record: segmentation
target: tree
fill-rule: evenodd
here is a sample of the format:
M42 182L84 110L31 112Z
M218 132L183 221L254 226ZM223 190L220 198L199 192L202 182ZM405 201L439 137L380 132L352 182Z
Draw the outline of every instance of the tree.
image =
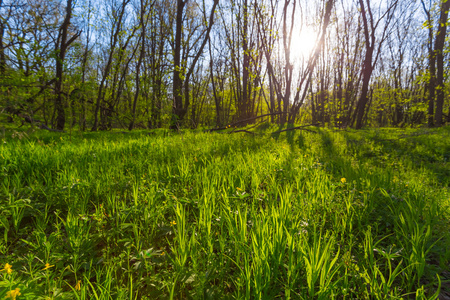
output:
M153 9L154 2L150 3L145 0L140 0L140 13L139 20L141 33L138 42L140 45L140 54L137 63L136 67L135 86L135 91L133 104L132 109L132 118L128 128L130 131L134 128L136 116L136 108L139 95L140 91L140 83L141 79L140 76L141 66L146 52L145 49L146 30L148 21L152 13L147 12Z
M385 40L388 33L388 29L393 16L393 12L397 5L398 0L394 0L387 3L387 8L377 20L375 21L371 6L370 0L359 0L360 12L362 17L365 42L365 52L362 75L362 83L361 92L355 112L355 128L358 129L362 128L363 124L363 119L366 112L366 107L369 99L368 97L369 85L372 74L380 54L382 45ZM385 18L384 24L381 33L377 41L377 29L381 21Z
M433 19L432 12L432 2L427 8L424 0L421 0L422 7L427 19L424 26L428 29L428 39L427 43L428 53L428 68L429 78L427 83L428 97L428 127L441 126L443 121L444 88L444 49L447 27L448 12L450 8L450 1L446 0L440 0L439 10L440 16L438 20L436 36L434 37Z
M427 83L428 95L428 127L434 127L434 111L436 84L436 58L435 53L433 47L434 33L433 26L433 22L431 12L431 8L426 8L425 4L423 0L421 0L422 5L425 13L427 17L426 23L426 27L428 30L428 40L427 44L428 52L428 67L429 79Z
M288 122L293 123L298 115L300 108L303 104L305 100L308 91L308 87L310 86L314 70L314 69L321 54L324 46L327 29L330 22L331 14L335 1L336 0L327 0L323 2L324 4L324 9L322 13L321 21L318 39L312 54L307 63L306 70L299 83L297 87L292 106L290 110L289 118Z
M4 35L8 20L10 18L12 10L8 10L8 13L4 14L2 12L2 17L0 17L0 75L5 75L6 67L6 61L5 48L7 47L4 42ZM3 0L0 0L0 11L3 11Z
M71 22L73 6L73 0L67 0L66 9L66 14L63 22L59 30L56 47L57 58L55 63L56 71L55 94L56 92L55 106L57 114L56 121L56 130L63 130L65 125L65 115L63 93L62 89L63 75L63 69L65 57L69 46L78 38L81 32L76 33L71 37L69 39L69 27Z
M148 38L146 38L148 53L150 54L145 57L143 70L144 78L149 79L143 81L145 92L148 95L150 103L146 106L146 111L148 115L148 128L158 128L162 126L162 118L164 101L167 97L168 83L168 76L171 63L168 61L169 43L173 25L173 19L171 16L172 2L165 0L163 1L157 1L153 7L153 15L150 19Z
M122 2L118 10L118 11L112 6L112 19L110 41L110 46L106 64L104 68L102 76L98 90L95 108L94 117L94 123L91 131L98 131L99 120L98 118L101 105L104 98L104 92L105 84L106 80L109 75L111 68L113 58L119 38L119 34L122 29L122 23L127 5L129 4L131 0L122 0Z
M274 44L278 38L275 33L278 26L275 22L273 16L278 14L276 5L272 0L270 3L270 9L267 14L263 15L262 8L258 9L258 32L260 36L267 65L267 71L269 76L270 92L271 100L275 94L278 101L278 113L283 112L280 117L280 123L283 124L287 121L291 96L292 82L293 78L294 66L291 59L291 44L293 35L296 10L296 1L292 1L292 7L290 10L291 0L285 0L282 9L282 20L281 22L282 34L281 38L282 42L282 60L284 63L282 75L277 74L275 65L279 62L274 60ZM274 104L268 106L272 108L271 112L274 113Z
M424 122L438 126L443 123L448 104L445 97L448 90L445 73L449 0L400 1L396 0L313 0L213 0L116 0L104 1L80 0L0 0L0 73L1 111L8 119L35 122L39 120L61 130L69 119L83 130L88 126L94 130L106 130L118 127L126 129L190 126L215 123L218 128L231 123L248 124L257 120L257 116L268 115L272 122L285 123L303 122L361 127L365 124L390 125L420 124ZM307 54L300 50L299 39L315 47ZM316 37L303 37L302 29L316 33ZM418 13L425 15L425 25L417 17Z
M280 119L280 123L294 123L304 102L309 91L314 70L324 46L327 28L330 22L330 17L334 4L334 0L323 1L321 9L320 28L314 49L309 57L300 65L295 68L293 63L291 46L293 37L297 38L295 35L296 31L301 32L306 25L303 22L295 24L295 20L298 20L297 1L286 0L283 2L281 12L277 12L277 4L271 1L269 5L270 9L267 13L263 13L261 7L258 11L258 31L261 38L261 42L267 66L267 71L269 78L269 87L271 100L268 107L274 107L272 98L276 97L278 101L278 111L281 115ZM280 21L273 21L276 15L282 16ZM297 83L294 82L295 75L299 78ZM281 35L277 35L280 27ZM296 28L296 25L300 27L300 29Z
M262 92L261 87L263 83L262 75L263 71L262 61L264 52L260 51L261 43L257 30L257 11L261 5L258 1L238 0L239 1L232 0L225 3L221 8L221 22L227 56L225 64L229 70L227 79L230 86L229 95L230 99L233 103L233 120L245 120L254 115L259 103L258 99Z
M434 54L436 57L436 67L437 71L436 78L436 99L435 122L436 126L441 126L443 123L443 109L445 92L444 77L444 48L446 36L447 28L447 23L448 15L450 8L450 0L441 0L440 9L440 16L438 26L438 31L436 35Z
M188 54L185 55L183 61L181 55L182 46L183 26L186 11L185 9L188 2L187 0L177 0L176 23L174 46L173 53L174 51L173 86L173 115L171 129L178 129L180 121L182 121L190 104L189 84L189 80L208 40L211 29L214 22L214 16L219 0L214 0L209 16L209 21L205 20L206 25L202 32L193 44L196 44L202 38L199 49L193 55L192 60L188 61ZM184 88L184 104L183 101L183 86ZM203 7L205 6L203 1ZM185 42L189 42L186 39Z
M86 80L88 61L90 51L91 29L91 19L93 10L92 7L92 0L88 0L87 11L87 15L85 35L86 39L84 47L83 56L81 64L81 93L82 91L81 100L81 113L79 117L80 122L79 123L81 130L86 131L86 103L87 99L86 92Z
M58 29L61 18L58 8L58 4L54 1L36 1L18 0L5 2L0 9L1 20L4 30L2 50L4 55L4 70L1 85L5 93L2 98L2 105L9 114L9 121L13 120L12 115L18 116L23 120L33 120L35 113L41 111L47 124L47 116L53 113L46 113L51 109L47 107L46 98L48 92L56 82L54 68L55 64L50 62L54 59ZM56 98L52 97L50 104L54 104Z
M337 108L336 125L345 128L351 124L351 120L352 110L354 110L360 78L362 57L363 55L361 49L362 39L361 32L362 26L360 13L357 12L357 8L341 0L340 10L336 9L335 37L334 44L329 47L334 53L334 57L335 89L335 93ZM333 54L328 53L329 56Z

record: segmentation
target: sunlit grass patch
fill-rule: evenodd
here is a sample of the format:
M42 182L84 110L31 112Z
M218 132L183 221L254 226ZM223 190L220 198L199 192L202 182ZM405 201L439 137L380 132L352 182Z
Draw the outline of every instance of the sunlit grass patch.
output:
M146 132L73 134L37 133L22 138L7 136L0 146L0 263L0 299L10 295L19 288L16 298L59 297L64 299L123 298L153 299L216 298L272 299L277 298L307 299L354 298L360 299L416 297L431 298L436 293L450 261L449 206L448 130L444 128L425 132L411 130L377 129L365 131L344 131L320 130L253 135L244 133L224 134L185 131L181 134L160 130L149 136ZM279 127L268 125L256 132L266 133Z

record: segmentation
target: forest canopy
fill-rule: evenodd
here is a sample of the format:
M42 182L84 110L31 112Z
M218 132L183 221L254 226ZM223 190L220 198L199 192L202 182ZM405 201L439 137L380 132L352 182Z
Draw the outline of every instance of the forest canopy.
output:
M56 130L71 128L96 131L117 128L195 128L199 127L222 128L234 123L245 125L256 121L258 116L266 115L268 121L281 124L292 123L361 128L365 126L440 126L450 121L449 85L447 78L449 47L447 30L450 1L438 0L179 0L0 0L0 122L32 123L41 128Z

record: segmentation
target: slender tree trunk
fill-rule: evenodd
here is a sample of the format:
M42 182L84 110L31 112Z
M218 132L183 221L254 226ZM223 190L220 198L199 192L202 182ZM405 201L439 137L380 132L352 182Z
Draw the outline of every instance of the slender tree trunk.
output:
M4 22L6 22L7 21L2 18L0 18L0 75L4 75L6 70L6 60L4 42L3 40L4 36L5 26ZM3 5L3 0L0 0L0 9Z
M57 57L55 67L56 67L56 71L55 94L56 92L55 107L57 116L56 117L56 130L64 130L65 123L66 119L65 115L63 94L62 90L63 74L63 66L67 50L70 45L81 34L79 33L71 37L68 41L68 29L71 21L73 5L73 0L67 0L66 11L65 18L60 28L58 37L57 52Z
M363 80L361 89L361 93L356 108L355 112L356 116L356 122L355 129L361 129L363 124L363 119L368 101L368 97L369 85L371 77L373 70L372 63L373 51L373 47L368 47L370 48L366 48L363 73Z
M360 16L358 19L357 36L352 59L348 53L347 58L351 63L347 67L349 70L347 77L345 88L344 113L344 118L343 127L345 128L352 125L354 120L352 111L356 101L356 95L355 86L358 86L361 77L357 75L356 67L355 67L358 62L358 57L361 41L361 35L358 33L361 31L361 27ZM347 38L347 43L349 43L349 38ZM350 51L347 52L350 53Z
M135 79L136 89L132 109L132 119L129 125L129 130L133 129L135 124L137 103L140 91L140 71L142 63L145 53L145 44L146 28L148 17L145 20L145 12L147 7L146 3L144 4L144 0L140 0L140 19L141 35L140 40L141 46L140 53L137 64L136 69L136 75Z
M98 91L97 96L94 114L94 122L93 126L91 130L96 132L98 129L99 113L103 98L104 94L103 90L104 88L105 82L109 74L111 68L113 56L116 46L118 39L119 34L122 28L122 21L125 10L126 7L131 0L123 0L122 2L121 9L115 25L114 23L115 29L113 27L111 40L110 45L110 49L108 59L100 84Z
M344 120L344 114L346 110L345 108L343 96L343 73L344 57L344 53L342 50L338 63L339 65L337 73L337 81L336 102L338 105L337 113L338 115L336 119L336 125L340 128L342 127Z
M278 119L280 124L286 123L288 117L290 100L292 92L293 64L291 62L291 44L294 31L294 27L296 7L296 1L292 2L291 14L289 17L289 8L291 4L291 0L285 0L283 4L282 15L282 20L280 26L282 29L282 34L281 38L282 42L282 53L284 56L283 76L281 79L275 72L275 68L273 63L273 59L275 38L272 33L276 26L273 20L273 16L278 14L272 3L269 13L269 29L263 24L264 16L262 12L262 8L258 8L259 17L258 31L267 65L267 70L269 78L270 92L270 111L275 113L275 96L278 103L278 112L280 113ZM272 120L275 118L271 116Z
M435 125L440 127L443 123L443 108L445 92L444 79L444 48L447 29L447 24L448 14L450 7L450 0L442 0L441 3L440 16L437 36L436 37L435 45L436 65L437 69L436 80L436 96L435 119Z
M426 87L428 91L428 110L427 123L428 127L434 127L434 107L435 99L436 77L436 59L435 54L433 48L433 43L434 35L433 31L432 20L430 11L426 7L424 1L421 1L425 14L427 15L428 39L428 51L429 75L430 77Z
M368 100L368 95L369 85L373 69L372 61L373 57L375 38L375 34L373 25L373 21L371 12L369 11L369 21L368 19L365 5L363 0L359 0L360 7L360 11L362 16L365 40L365 55L363 67L363 79L360 97L355 110L356 122L355 128L358 129L362 128L365 111ZM369 35L369 25L372 29ZM370 5L366 8L369 9L370 10Z
M176 24L175 35L174 61L173 80L173 112L172 123L170 127L172 129L177 129L178 127L179 120L183 118L186 112L183 108L183 102L182 91L183 81L181 77L183 74L181 71L181 42L182 36L183 20L184 8L187 2L182 0L177 0Z
M291 99L291 86L292 80L293 66L291 63L291 44L294 22L295 18L294 18L296 7L296 3L294 0L291 18L291 23L289 27L287 21L288 16L287 14L287 10L291 0L285 0L283 12L283 26L282 24L283 32L283 41L284 55L286 62L284 70L284 75L286 83L285 93L283 99L283 107L284 115L280 116L282 124L286 123L288 116L290 97Z
M140 71L142 62L145 53L144 46L142 43L141 48L141 49L136 68L136 72L135 83L136 87L132 108L132 119L129 125L129 130L131 130L134 128L136 116L136 109L139 96L140 92ZM141 40L145 40L143 36L145 35L144 33L141 39Z
M321 26L321 31L319 41L316 46L312 55L309 59L305 76L301 79L294 97L292 106L289 113L288 122L291 123L295 123L295 119L297 118L299 111L304 102L309 91L308 87L309 87L311 82L314 70L316 66L318 60L324 47L325 39L327 28L329 24L332 10L335 2L335 0L327 0L325 3L325 11L323 16L323 20Z
M386 37L389 24L393 17L392 11L397 7L398 0L392 0L384 14L376 21L374 20L369 0L365 0L366 4L364 4L364 0L359 0L360 11L363 22L363 28L365 39L365 55L363 68L361 93L355 112L356 123L354 128L358 129L362 128L365 115L367 115L366 108L369 100L368 95L370 79L378 58L381 52L381 47ZM379 35L379 40L375 44L377 35L376 30L378 25L383 18L386 18L383 31ZM377 53L374 58L375 45L377 45Z
M216 125L219 129L222 125L221 124L221 100L220 100L218 95L217 94L216 84L215 84L213 68L213 59L211 41L209 38L208 42L209 46L210 66L210 74L213 93L215 103L216 115Z
M241 102L242 106L240 109L240 119L246 119L250 117L249 114L250 109L249 104L250 91L249 88L250 63L250 57L248 45L248 20L249 16L248 7L248 0L244 0L243 9L243 17L242 40L243 59L242 72L242 97Z
M163 29L163 25L160 25L159 34L160 34L158 54L157 63L155 64L157 67L154 78L155 90L154 94L156 98L155 105L155 109L153 113L154 115L154 123L157 128L161 128L162 124L161 114L162 110L162 95L163 73L161 70L162 66L162 62L164 54L164 50Z
M82 68L82 88L81 105L80 126L82 131L86 131L86 99L85 90L86 74L87 62L89 53L90 37L90 28L91 6L91 0L89 0L88 5L87 25L85 50L83 55Z
M273 80L271 76L269 74L269 110L272 115L270 116L271 120L271 124L275 122L275 115L272 114L275 113L276 104L275 103L275 94Z
M184 10L187 1L177 0L176 29L175 38L174 59L173 82L173 98L172 123L170 127L172 129L177 129L184 117L190 104L189 81L191 76L207 42L208 42L211 29L214 22L214 18L215 10L218 4L219 0L214 0L213 6L212 6L206 30L203 36L203 39L201 44L194 56L186 73L182 71L181 51ZM183 84L185 88L184 95L184 105L183 102ZM187 52L185 58L187 60Z

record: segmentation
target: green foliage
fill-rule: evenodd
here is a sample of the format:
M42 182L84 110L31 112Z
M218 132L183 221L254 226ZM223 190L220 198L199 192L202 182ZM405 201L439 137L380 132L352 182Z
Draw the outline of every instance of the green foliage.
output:
M165 130L124 132L63 134L47 132L25 134L7 129L0 142L0 299L20 289L18 299L58 298L63 299L322 299L399 299L415 295L421 299L436 299L450 260L449 199L450 173L449 127L431 130L394 130L340 131L320 130L266 134L281 129L274 125L265 124L256 128L257 135L184 132L175 134Z

